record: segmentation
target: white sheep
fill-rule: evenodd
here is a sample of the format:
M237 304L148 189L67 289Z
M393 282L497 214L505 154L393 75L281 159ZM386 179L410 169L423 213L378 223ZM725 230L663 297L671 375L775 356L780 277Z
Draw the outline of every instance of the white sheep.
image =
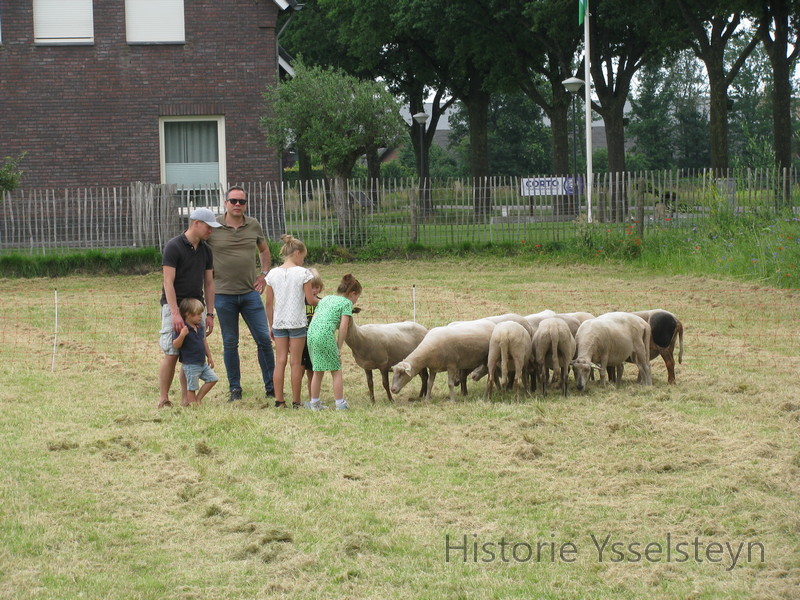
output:
M396 394L417 374L424 368L428 368L429 376L427 387L426 400L430 400L432 387L437 373L447 371L451 402L455 401L454 386L463 379L462 370L471 370L488 360L489 343L495 323L485 318L452 325L430 329L418 347L403 360L392 367L393 374L391 392Z
M501 374L499 380L500 386L505 386L509 380L508 378L509 368L513 361L515 400L519 401L519 387L526 388L526 381L531 353L531 337L528 328L512 320L500 322L494 327L490 339L488 359L487 363L488 373L488 379L486 391L487 400L491 398L497 363L500 359Z
M532 336L534 330L527 318L515 313L507 313L488 317L485 318L497 324L505 322L514 322L520 325L528 332L529 336ZM473 370L470 376L474 381L478 381L488 373L488 364L482 364Z
M409 321L386 324L367 324L359 326L352 319L345 341L350 348L356 363L365 371L371 402L375 403L374 387L372 370L380 370L383 386L389 400L393 400L390 389L389 374L392 366L412 352L427 334L428 329L417 323ZM427 369L421 369L419 374L423 383L418 396L422 397L427 387L428 375Z
M570 363L575 356L576 343L567 321L559 317L552 317L541 320L533 336L532 341L533 352L538 372L534 372L541 382L542 395L546 395L550 368L559 373L562 395L567 397L568 372Z
M576 336L577 354L572 364L578 391L584 391L593 368L599 369L602 383L607 385L607 369L611 367L616 368L618 382L621 378L621 367L629 356L640 370L639 382L645 385L652 385L648 351L651 333L649 323L632 313L611 312L581 323Z

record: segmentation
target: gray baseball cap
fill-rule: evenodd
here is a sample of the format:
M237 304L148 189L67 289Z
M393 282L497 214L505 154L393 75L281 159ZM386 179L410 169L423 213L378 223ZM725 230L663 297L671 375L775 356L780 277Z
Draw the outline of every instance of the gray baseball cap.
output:
M190 220L196 221L200 221L204 222L210 226L214 228L222 227L220 223L216 221L216 217L210 209L206 208L197 208L189 216Z

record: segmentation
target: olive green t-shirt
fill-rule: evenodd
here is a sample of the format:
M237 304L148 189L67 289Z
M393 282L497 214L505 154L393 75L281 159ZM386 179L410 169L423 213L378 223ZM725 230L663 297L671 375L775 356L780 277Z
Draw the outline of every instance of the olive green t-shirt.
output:
M225 214L218 216L217 221L223 226L215 229L207 242L213 250L215 294L244 294L253 290L253 285L260 270L258 243L265 240L261 225L256 219L245 216L245 223L238 228L229 227L225 223Z

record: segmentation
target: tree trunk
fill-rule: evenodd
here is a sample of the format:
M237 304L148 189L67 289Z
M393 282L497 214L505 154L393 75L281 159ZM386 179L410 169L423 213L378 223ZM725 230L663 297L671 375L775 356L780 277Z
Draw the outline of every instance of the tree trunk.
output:
M311 194L310 188L313 177L312 160L306 151L302 148L298 146L297 150L299 174L300 192L300 197L301 203L305 203L310 198Z
M490 189L488 185L488 118L490 94L481 89L481 82L472 77L470 81L470 91L467 97L463 99L467 109L469 124L470 154L470 165L474 188L474 206L476 219L481 219L488 215L491 209Z
M607 142L608 158L608 168L611 187L609 198L611 209L611 221L616 222L621 222L627 214L628 203L624 189L619 189L615 183L618 177L624 176L626 168L625 157L624 116L620 105L616 104L602 114L603 118Z
M715 73L716 69L705 62L709 76L710 100L710 121L711 167L716 174L727 170L729 165L728 142L728 105L727 86L721 73Z
M418 217L425 218L434 213L431 196L429 180L430 148L433 136L428 134L430 127L435 127L433 120L434 115L429 115L429 119L426 123L421 125L412 118L410 134L416 160L415 161L419 184L418 199ZM410 105L411 115L424 111L425 105L421 89L412 99Z
M572 155L570 152L570 143L571 135L569 119L570 101L573 99L565 95L565 102L555 102L547 111L547 115L551 123L552 147L552 173L559 175L565 174L572 171Z
M338 174L331 180L333 203L338 222L335 244L346 247L353 245L356 242L357 234L354 227L354 216L347 187L347 181L345 177Z
M775 0L765 5L765 10L759 32L770 60L773 73L772 105L775 161L777 167L789 169L792 163L791 147L792 139L791 105L792 91L791 77L792 63L797 59L799 38L794 40L794 46L790 56L789 49L790 40L789 3L784 0ZM770 29L774 29L774 40L770 33Z

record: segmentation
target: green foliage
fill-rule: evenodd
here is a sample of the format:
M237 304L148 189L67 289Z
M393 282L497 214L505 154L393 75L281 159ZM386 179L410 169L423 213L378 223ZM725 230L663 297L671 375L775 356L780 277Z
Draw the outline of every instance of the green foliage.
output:
M317 162L321 163L329 176L346 178L350 176L357 159L372 147L386 147L395 145L405 130L399 111L398 101L378 82L360 80L338 69L319 67L308 67L298 60L294 66L296 74L294 78L282 82L265 92L264 97L270 113L261 120L271 144L284 148L297 144L302 146Z
M6 156L0 168L0 192L9 192L18 189L23 173L19 166L27 153L24 152L16 157Z
M160 269L161 263L161 251L155 248L142 248L133 250L93 250L60 254L38 255L16 253L0 255L0 270L4 277L59 277L79 273L104 274L141 274Z
M550 172L552 151L549 129L543 123L542 110L523 94L516 94L499 94L493 97L490 103L488 125L489 149L489 171L492 175L503 176L516 176ZM466 108L459 102L451 120L450 144L456 149L458 175L470 175L469 133Z

